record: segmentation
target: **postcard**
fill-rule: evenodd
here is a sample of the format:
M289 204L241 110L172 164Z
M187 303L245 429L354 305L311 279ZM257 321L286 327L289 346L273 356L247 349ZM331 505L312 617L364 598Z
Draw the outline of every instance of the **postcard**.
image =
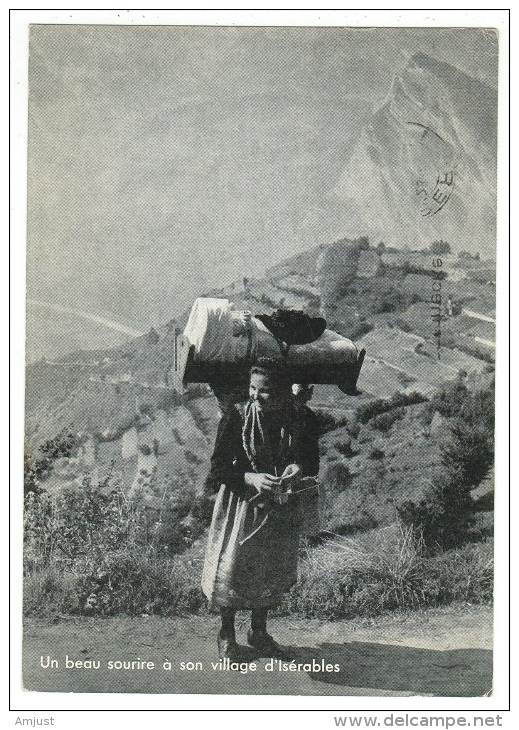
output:
M411 709L416 700L475 703L484 715L494 691L494 486L505 500L507 484L495 475L495 387L502 387L496 355L496 299L501 273L496 257L498 193L499 31L493 26L251 24L201 23L191 24L35 20L28 25L27 231L22 688L28 697L73 693L78 708L88 710L97 695L151 696L232 697L313 698L381 698Z

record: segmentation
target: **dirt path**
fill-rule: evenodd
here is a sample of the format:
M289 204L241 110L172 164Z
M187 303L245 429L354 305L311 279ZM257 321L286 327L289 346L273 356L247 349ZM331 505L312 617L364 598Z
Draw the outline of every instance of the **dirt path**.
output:
M441 696L482 696L490 691L492 680L492 611L490 607L454 606L445 608L383 617L378 619L331 622L281 618L271 620L270 629L277 639L288 648L297 668L293 671L280 671L279 661L270 664L264 659L256 659L254 664L246 664L234 671L218 669L215 640L218 622L214 616L165 619L157 617L61 618L53 622L31 619L25 624L23 659L25 689L39 691L76 692L336 695L407 696L418 695ZM238 640L244 642L247 626L247 614L238 614ZM116 662L133 662L133 668L120 668ZM84 666L71 668L70 662L82 662ZM195 670L187 662L198 663Z

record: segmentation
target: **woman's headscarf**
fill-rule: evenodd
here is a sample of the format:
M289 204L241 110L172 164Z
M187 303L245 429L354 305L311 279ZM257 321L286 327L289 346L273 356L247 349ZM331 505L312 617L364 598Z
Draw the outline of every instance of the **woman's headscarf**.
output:
M278 476L278 468L283 468L295 459L296 449L296 440L298 436L298 425L293 408L288 405L280 411L280 438L278 443L272 445L266 418L270 417L258 407L257 401L250 400L245 406L242 433L243 446L248 459L256 472L262 472Z

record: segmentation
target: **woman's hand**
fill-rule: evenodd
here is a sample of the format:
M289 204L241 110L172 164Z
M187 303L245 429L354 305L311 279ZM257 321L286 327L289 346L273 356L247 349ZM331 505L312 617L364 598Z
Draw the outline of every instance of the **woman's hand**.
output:
M291 488L295 487L300 481L302 477L302 471L301 467L297 464L293 463L288 465L281 476L281 483Z
M247 485L252 487L256 490L258 494L269 494L276 485L279 485L279 478L265 473L246 472L244 476L244 480Z

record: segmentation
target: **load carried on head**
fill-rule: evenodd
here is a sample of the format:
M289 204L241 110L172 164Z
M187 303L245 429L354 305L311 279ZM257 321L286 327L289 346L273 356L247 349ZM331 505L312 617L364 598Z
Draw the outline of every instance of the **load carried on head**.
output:
M178 336L175 343L174 384L179 390L188 383L207 382L218 396L218 391L236 391L236 400L240 400L240 394L247 389L247 374L252 363L265 358L282 362L294 383L320 383L335 384L346 394L355 394L357 381L364 357L364 350L359 350L351 340L326 328L326 321L320 317L311 317L300 311L278 310L270 314L253 314L249 311L236 311L227 299L198 298L194 303L183 334Z

